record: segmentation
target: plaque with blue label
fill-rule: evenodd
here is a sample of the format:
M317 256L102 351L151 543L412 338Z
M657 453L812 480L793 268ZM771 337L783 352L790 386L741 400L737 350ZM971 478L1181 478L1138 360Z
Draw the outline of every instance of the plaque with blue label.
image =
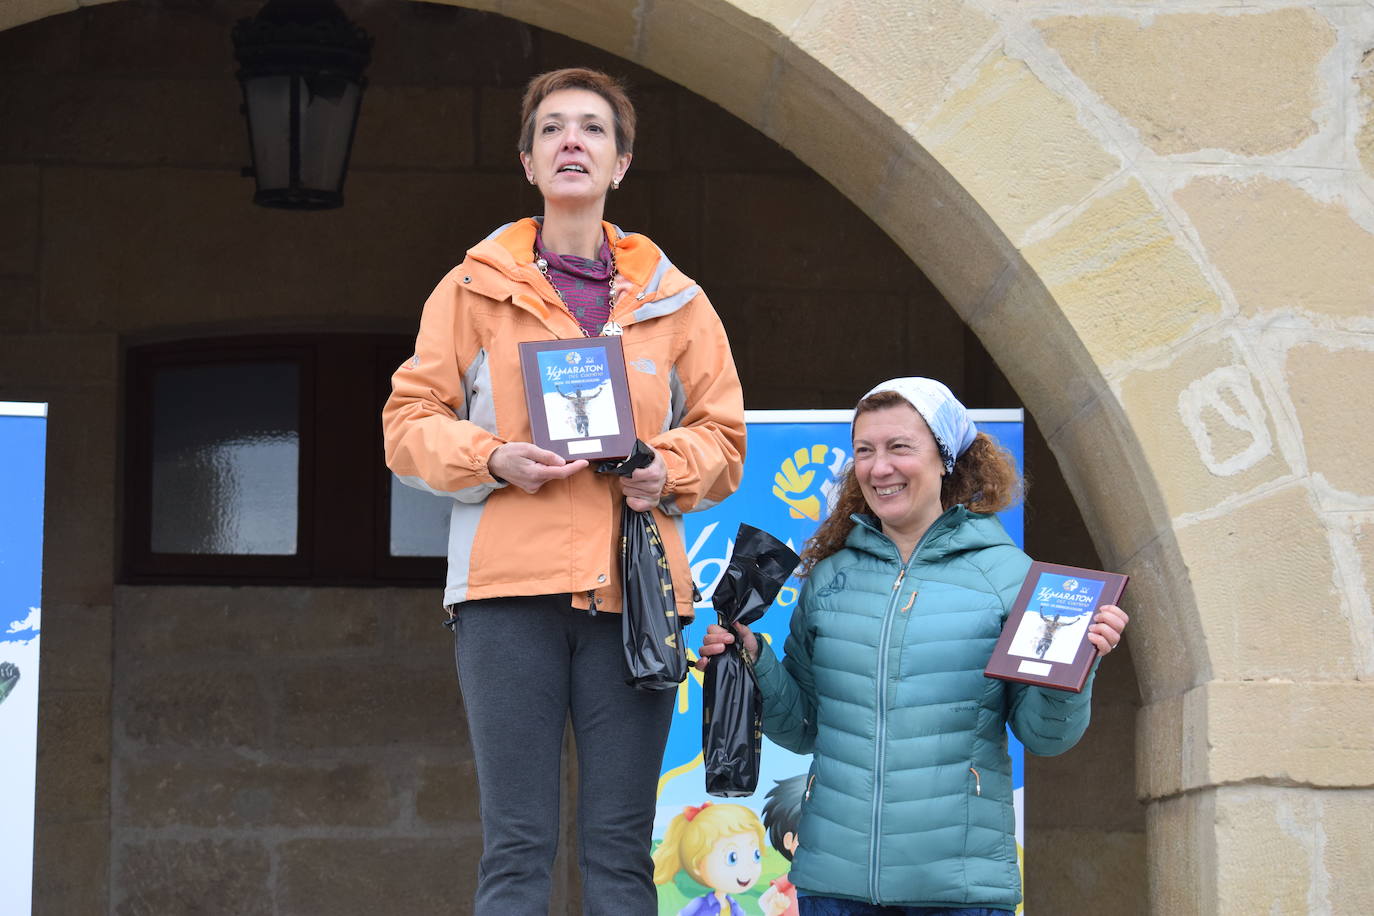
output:
M520 343L519 349L533 443L569 460L623 458L631 453L636 437L621 339L617 336Z
M1032 564L1020 591L1009 613L1001 635L984 672L986 676L1080 693L1098 652L1086 636L1095 612L1101 605L1118 603L1128 580L1126 575L1036 561Z

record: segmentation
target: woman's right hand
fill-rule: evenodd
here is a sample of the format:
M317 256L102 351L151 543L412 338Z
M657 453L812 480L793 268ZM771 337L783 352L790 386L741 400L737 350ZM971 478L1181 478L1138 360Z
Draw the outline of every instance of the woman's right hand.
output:
M568 462L559 455L526 442L510 442L501 445L489 455L487 465L489 473L495 477L532 494L536 492L550 480L567 478L587 467L589 463L584 459Z
M699 657L695 665L700 670L705 671L710 657L725 652L727 646L736 642L736 636L718 624L709 624L703 642L697 653ZM752 661L757 659L759 647L757 638L745 624L735 624L739 640Z

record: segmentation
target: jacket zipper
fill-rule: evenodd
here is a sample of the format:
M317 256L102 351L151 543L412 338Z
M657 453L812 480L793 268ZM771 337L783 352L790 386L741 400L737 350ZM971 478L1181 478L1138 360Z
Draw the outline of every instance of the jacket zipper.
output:
M876 730L874 756L875 787L871 815L871 836L874 847L870 862L870 900L876 905L879 901L879 862L881 846L881 803L884 792L884 769L883 765L886 725L886 704L887 658L889 648L892 617L906 571L904 566L894 582L891 596L884 614L883 627L880 639L876 677Z
M873 846L869 874L870 900L875 905L879 904L879 882L881 843L881 803L884 792L885 772L883 764L886 729L888 652L890 645L891 630L901 586L907 571L915 561L923 544L935 527L934 522L922 536L896 578L883 620L876 677L876 728L874 758L875 783L871 817L871 834ZM904 614L914 602L914 593L901 610Z

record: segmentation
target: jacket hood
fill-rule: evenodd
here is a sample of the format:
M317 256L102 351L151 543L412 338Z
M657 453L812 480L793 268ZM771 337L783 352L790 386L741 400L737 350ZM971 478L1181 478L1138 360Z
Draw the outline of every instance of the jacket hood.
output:
M961 503L947 510L933 522L917 546L915 556L926 561L952 557L962 553L975 552L989 547L1014 544L995 515L970 511ZM856 524L847 537L846 546L883 559L891 559L898 553L895 544L882 532L880 523L875 517L864 514L851 515Z

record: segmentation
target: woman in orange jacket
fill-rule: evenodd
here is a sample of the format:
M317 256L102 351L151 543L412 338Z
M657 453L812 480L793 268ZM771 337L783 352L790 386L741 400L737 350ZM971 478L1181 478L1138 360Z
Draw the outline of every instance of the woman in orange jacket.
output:
M618 537L622 507L653 512L663 535L681 616L692 616L692 586L681 530L681 514L716 504L737 488L742 470L745 439L741 388L724 330L707 297L646 236L626 233L602 220L607 194L623 180L631 160L636 116L622 88L603 73L570 68L536 76L524 95L519 159L527 179L542 192L544 215L506 225L475 246L439 284L425 305L414 356L397 370L382 420L388 465L404 482L453 499L445 596L480 785L484 843L474 912L507 916L547 912L558 825L559 758L565 722L570 715L578 748L580 861L586 911L649 915L657 911L649 850L657 782L675 691L642 692L626 685L619 619ZM608 477L533 444L517 349L521 341L621 335L637 436L653 448L653 462L629 478Z

